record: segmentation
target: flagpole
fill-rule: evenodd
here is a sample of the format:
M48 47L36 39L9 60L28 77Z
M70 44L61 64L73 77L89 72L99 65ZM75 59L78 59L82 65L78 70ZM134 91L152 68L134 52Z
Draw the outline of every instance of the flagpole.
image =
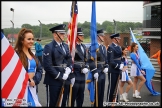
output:
M90 31L91 39L91 50L90 48L91 52L91 59L95 61L94 62L97 69L97 53L96 55L99 45L98 47L97 36L97 30L96 26L97 28L96 21L96 6L95 1L92 1L92 9L91 20L91 24L90 28L91 32ZM94 100L95 98L95 104L97 108L98 106L98 79L94 79L96 80L93 80L95 87L95 95Z
M96 95L96 107L98 107L98 79L96 79L95 82ZM97 69L97 54L98 50L96 50L96 56L95 63Z
M70 33L69 37L70 35L70 41L69 39L70 44L69 45L70 52L72 56L72 62L74 65L74 55L72 53L76 54L75 53L75 52L72 51L76 48L72 48L76 46L74 46L75 42L76 41L74 41L76 39L75 34L76 33L75 30L77 28L73 29L73 24L74 26L76 22L72 22L76 20L74 17L75 15L73 14L77 14L74 12L76 11L75 6L77 6L77 1L72 1L72 5L71 10L72 12L71 21L72 19L71 23L73 23L69 25L72 26L69 28L71 28ZM73 87L71 83L70 86L70 91L68 101L68 106L71 107L72 95L72 87ZM74 36L74 40L73 39L72 41L72 36ZM72 68L72 74L74 72Z
M71 107L71 99L72 99L72 84L70 83L70 93L69 93L69 98L68 98L68 107ZM73 12L72 13L74 13L74 5L76 4L74 3L75 1L72 1L72 10ZM70 33L70 39L72 35L72 32ZM74 58L72 58L72 61L74 63ZM72 74L74 72L72 68ZM73 43L71 43L71 41L70 41L70 44L73 44ZM69 45L69 49L70 49L70 45ZM72 28L72 27L69 27ZM72 26L72 25L71 25Z

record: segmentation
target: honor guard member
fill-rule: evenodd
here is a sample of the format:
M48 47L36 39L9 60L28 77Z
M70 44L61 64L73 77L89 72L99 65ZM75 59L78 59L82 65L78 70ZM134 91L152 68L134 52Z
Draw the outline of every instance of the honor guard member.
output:
M104 35L105 37L103 29L99 29L101 30L97 30L97 39L99 46L99 50L97 52L97 71L99 75L98 80L98 105L99 107L103 107L104 94L105 86L105 78L106 80L105 73L106 75L108 71L108 67L107 58L106 60L107 56L106 47L103 45L104 41ZM97 103L93 104L96 105L96 104Z
M121 71L122 70L124 65L121 60L122 55L122 51L120 46L119 45L120 41L120 37L118 33L116 34L114 34L110 36L110 37L112 41L112 42L109 46L107 50L107 58L109 66L108 75L108 82L109 82L107 94L107 102L113 102L113 97L115 89L117 89L119 88L115 86L119 86L117 84L118 79L119 81L118 76L120 75Z
M67 91L70 84L69 75L71 73L72 69L72 59L71 55L69 51L68 45L63 42L64 41L65 31L65 26L67 25L62 24L60 25L58 25L50 29L48 29L52 32L53 38L52 42L48 43L50 44L45 45L43 53L43 60L44 70L46 71L44 80L44 84L46 84L47 98L47 107L48 105L48 99L49 101L49 106L55 107L59 98L59 95L63 84L65 85L64 88L64 96L62 101L62 105L66 105L66 98L64 97L67 97L68 91ZM48 90L49 88L49 92ZM48 98L49 96L49 100Z
M76 46L75 50L74 65L74 69L75 81L72 91L72 101L71 106L74 107L75 100L76 102L76 106L78 107L82 107L84 98L85 82L86 78L85 80L85 73L86 75L89 71L88 69L89 67L87 63L86 52L86 46L82 43L84 39L84 35L81 28L77 28Z

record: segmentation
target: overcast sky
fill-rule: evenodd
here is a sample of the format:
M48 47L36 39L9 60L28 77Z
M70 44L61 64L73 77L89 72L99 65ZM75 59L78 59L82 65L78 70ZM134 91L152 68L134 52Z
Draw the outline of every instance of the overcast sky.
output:
M1 28L8 28L12 27L12 24L10 20L13 20L15 27L16 29L16 27L20 28L22 24L29 24L33 26L33 25L37 25L41 24L37 21L40 20L43 24L58 23L69 22L70 18L71 2L55 2L57 1L51 2L39 2L25 1L27 2L19 1L12 2L8 1L2 1L1 4ZM97 1L96 4L96 18L97 22L101 23L106 20L114 22L113 21L114 18L116 21L131 22L141 22L142 24L143 14L143 1L139 1L135 2L128 1L120 2L116 1L112 2L107 2L103 1L101 2ZM92 2L88 1L89 2L82 1L78 1L78 22L84 23L82 22L86 21L90 22L91 20ZM14 12L10 11L10 8L14 8Z

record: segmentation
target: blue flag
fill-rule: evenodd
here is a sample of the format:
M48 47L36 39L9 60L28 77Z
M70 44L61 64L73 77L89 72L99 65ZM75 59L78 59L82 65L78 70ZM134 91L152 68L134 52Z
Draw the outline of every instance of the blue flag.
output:
M131 32L131 27L130 29L130 34L132 38L132 42L134 42L138 44L139 50L138 48L138 53L140 57L141 64L141 68L145 70L146 74L145 76L146 80L145 84L148 89L152 94L153 95L159 95L160 93L155 91L152 85L151 80L154 75L155 71L155 70L150 60L139 43L136 39L132 31Z
M87 88L89 92L91 104L94 104L95 96L94 82L93 80L92 73L93 72L88 72L88 74L86 82L88 84L87 87Z
M97 33L96 18L96 6L95 1L92 1L92 9L91 20L90 31L91 41L91 45L90 49L91 59L95 61L97 57L97 56L96 54L99 47L97 40ZM92 76L92 72L89 72L88 75L87 80L86 82L88 83L87 87L89 92L91 104L94 104L95 96L94 84L94 80Z
M91 22L90 30L91 42L91 50L90 48L91 52L91 58L93 61L96 57L96 51L98 50L99 46L97 40L97 32L96 17L96 6L95 1L92 1L92 7Z

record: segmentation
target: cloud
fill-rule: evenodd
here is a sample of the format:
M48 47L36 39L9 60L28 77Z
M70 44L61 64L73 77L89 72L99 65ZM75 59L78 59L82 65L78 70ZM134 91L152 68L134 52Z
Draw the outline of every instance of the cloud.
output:
M7 28L12 27L12 23L9 21L12 20L14 14L14 21L15 27L21 27L21 25L27 23L33 25L39 25L38 19L39 20L44 24L57 23L61 23L65 21L68 22L70 19L70 17L71 1L67 2L55 2L57 1L51 2L35 2L29 1L31 2L15 1L16 2L3 1L2 3L1 1L2 17L1 15L2 28ZM132 22L142 22L143 14L143 3L142 1L136 2L109 2L101 2L97 1L96 4L96 18L97 22L101 23L106 20L111 21L114 19L117 21ZM78 22L91 21L91 13L92 5L90 1L86 2L87 1L78 1ZM10 10L10 8L14 8L14 13Z

